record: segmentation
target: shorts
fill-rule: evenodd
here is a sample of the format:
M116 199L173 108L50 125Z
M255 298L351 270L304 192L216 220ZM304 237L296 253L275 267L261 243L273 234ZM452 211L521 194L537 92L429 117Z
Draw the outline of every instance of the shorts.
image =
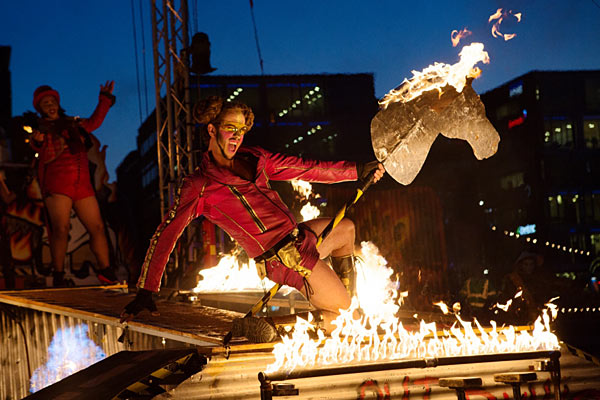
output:
M303 224L299 224L299 234L297 239L295 245L302 258L301 265L308 270L312 271L320 257L316 247L317 237L315 233ZM267 277L277 283L283 284L301 290L304 286L304 278L300 273L286 266L278 259L274 258L265 262Z
M75 154L71 154L67 149L55 160L43 166L42 182L40 182L43 198L53 194L61 194L69 197L74 202L88 197L95 196L95 192L92 186L90 177L88 160L86 152L79 152Z

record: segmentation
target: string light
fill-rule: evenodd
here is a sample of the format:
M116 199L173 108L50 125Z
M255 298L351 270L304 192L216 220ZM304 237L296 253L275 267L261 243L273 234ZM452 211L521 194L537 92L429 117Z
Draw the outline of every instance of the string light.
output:
M575 254L590 256L592 252L571 247L567 248L567 246L555 243L549 242L551 241L547 241L543 244L548 247L555 248L562 251ZM502 233L506 236L513 237L516 239L521 239L522 235L516 232L505 230ZM538 243L538 239L530 236L524 236L526 242L530 242L534 244ZM490 230L494 231L498 230L497 226L492 225Z

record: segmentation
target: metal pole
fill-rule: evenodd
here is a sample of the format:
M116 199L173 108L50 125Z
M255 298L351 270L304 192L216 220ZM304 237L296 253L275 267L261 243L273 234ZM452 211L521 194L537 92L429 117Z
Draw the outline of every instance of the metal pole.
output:
M550 358L559 364L560 351L553 350L551 351L542 351L511 353L490 354L466 356L461 356L421 359L396 361L357 365L328 367L308 370L296 370L288 373L282 372L278 372L270 374L263 372L259 372L258 376L259 382L268 382L327 376L391 370L414 368L423 368L452 365L491 362L534 359L539 358Z
M157 149L157 164L159 183L160 214L162 219L166 211L165 206L166 199L165 198L164 183L165 179L163 167L164 162L163 157L163 144L162 140L165 127L163 119L163 110L164 106L161 94L162 83L165 79L161 72L164 65L165 65L164 58L159 52L159 48L161 40L165 40L165 33L163 28L165 16L156 5L156 0L152 0L151 6L153 41L154 76L155 84L155 95L156 109L155 107L156 121ZM159 22L161 26L159 29Z
M561 400L562 396L560 388L561 378L561 371L559 358L560 354L559 352L558 356L551 357L551 361L553 367L551 371L551 379L553 383L554 389L554 396L555 400Z

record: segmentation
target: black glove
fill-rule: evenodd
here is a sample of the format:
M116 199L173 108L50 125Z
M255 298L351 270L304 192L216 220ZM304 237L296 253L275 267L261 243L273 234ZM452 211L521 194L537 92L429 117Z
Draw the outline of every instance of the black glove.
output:
M140 288L137 293L135 299L125 306L124 310L121 314L121 318L120 322L128 321L132 319L139 313L146 308L153 316L159 315L157 308L152 298L152 292L148 290Z
M378 169L379 161L375 160L367 163L357 162L356 165L358 180L364 183L367 181L370 175L374 170Z
M100 94L108 98L111 102L111 107L115 104L116 100L116 96L111 93L103 91L101 91Z

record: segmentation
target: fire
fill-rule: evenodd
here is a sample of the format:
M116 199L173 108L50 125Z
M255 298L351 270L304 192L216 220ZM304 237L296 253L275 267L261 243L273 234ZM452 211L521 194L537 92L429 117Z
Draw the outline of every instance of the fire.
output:
M441 302L434 303L432 304L439 307L443 313L444 314L449 314L449 312L450 312L448 307L444 302L440 301Z
M309 200L312 198L316 198L321 197L317 194L314 194L312 190L312 185L308 182L300 180L293 180L290 182L293 188L306 202L303 206L300 212L303 218L301 222L309 220L314 219L320 216L320 210L315 206L311 204Z
M256 264L254 260L250 259L246 262L242 261L238 254L230 254L223 256L215 267L201 271L200 274L202 279L193 290L195 292L215 292L259 290L263 290L274 285L272 281L267 278L261 280L257 273ZM304 220L308 220L316 218L320 215L320 211L317 207L312 205L308 200L312 198L319 198L318 194L315 195L312 190L312 185L308 182L294 179L291 183L293 188L306 202L300 212ZM282 295L289 294L292 289L287 287L286 290L281 290Z
M320 213L321 213L319 209L311 204L310 203L306 203L302 208L300 212L303 218L303 221L306 221L314 219L318 217L319 217Z
M23 233L17 232L10 237L10 245L12 257L13 259L21 261L29 261L31 258L31 253L32 251L30 243L31 243L31 237L32 233L30 232Z
M93 342L88 336L88 326L81 324L74 327L68 327L60 329L56 332L48 349L48 360L45 364L36 369L31 378L30 383L30 391L34 393L82 369L86 368L92 364L105 358L105 354L102 349Z
M37 203L34 198L34 201L30 201L23 205L18 205L16 201L11 203L7 206L6 213L10 215L26 221L35 225L41 226L43 224L42 217L43 206L41 203Z
M33 129L29 126L23 126L23 130L28 133L30 134L33 133Z
M267 287L271 287L274 283L267 278L261 280L257 273L255 261L250 258L248 263L241 263L238 259L236 255L230 254L222 257L217 266L201 271L200 274L203 278L193 290L195 292L221 292L232 291L255 290L261 290Z
M519 23L521 20L521 13L515 13L511 10L505 11L500 7L496 12L489 17L488 22L496 21L492 26L492 36L496 38L501 37L506 41L507 41L516 37L516 34L504 34L499 31L499 27L503 20L509 16L513 16Z
M386 108L389 104L400 101L406 103L427 91L436 89L441 92L442 88L447 85L452 85L460 93L466 84L468 78L476 78L481 74L481 70L474 65L480 62L489 63L489 57L482 43L473 43L462 48L459 54L460 60L456 63L452 65L437 62L429 66L422 71L412 71L413 77L409 80L405 79L401 85L396 89L391 90L379 103L382 108Z
M303 197L308 200L309 199L311 194L312 194L312 185L308 182L300 180L293 180L290 182L294 190L300 194Z
M459 44L460 40L466 37L471 35L473 33L470 31L466 29L468 28L464 28L460 31L454 29L451 33L451 39L453 47L455 47Z
M504 304L496 303L495 307L505 312L508 312L508 310L512 304L514 299L516 299L522 296L523 292L523 290L519 290L513 297L513 298L508 300L506 304ZM551 303L553 300L548 301Z
M392 280L393 270L387 266L387 261L380 255L377 247L370 242L361 242L361 251L356 263L357 277L357 299L360 306L368 315L379 315L386 318L393 317L399 309L399 304L407 293L403 293L399 296L397 291L398 285L398 280Z
M484 329L477 320L465 321L458 317L452 328L439 332L435 323L420 322L418 330L406 329L394 314L398 309L396 284L389 278L392 273L374 245L363 243L362 249L364 263L359 270L357 285L358 296L353 299L349 309L340 311L340 315L333 323L336 327L328 337L308 321L298 318L292 334L283 337L282 342L274 345L275 362L267 367L267 372L290 371L296 368L307 368L352 362L369 362L413 358L422 358L558 349L558 338L549 329L550 318L546 310L535 322L532 332L518 331L512 326L498 328L492 320L490 329ZM379 295L381 291L387 294L387 298L370 300L368 296ZM355 320L352 315L361 308L361 319ZM370 283L364 281L368 275ZM383 277L384 282L377 282Z

